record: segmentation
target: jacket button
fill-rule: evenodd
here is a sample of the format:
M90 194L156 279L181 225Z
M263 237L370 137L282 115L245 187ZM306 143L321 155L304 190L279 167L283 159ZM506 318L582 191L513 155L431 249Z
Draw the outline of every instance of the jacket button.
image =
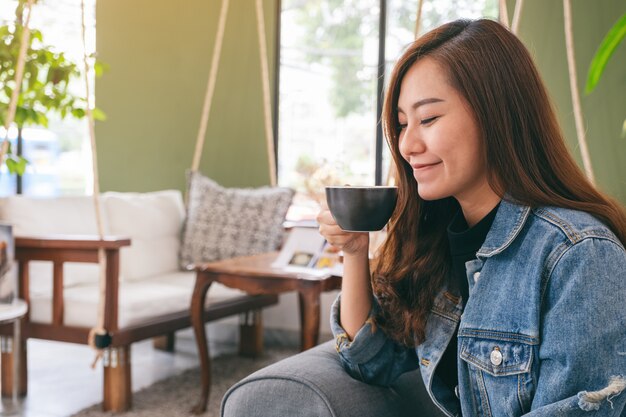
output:
M478 281L480 276L480 272L475 272L473 275L473 276L474 283L478 283L476 282Z
M503 360L503 356L501 352L499 347L495 346L497 347L494 347L490 355L490 360L492 364L492 365L497 366L501 365Z

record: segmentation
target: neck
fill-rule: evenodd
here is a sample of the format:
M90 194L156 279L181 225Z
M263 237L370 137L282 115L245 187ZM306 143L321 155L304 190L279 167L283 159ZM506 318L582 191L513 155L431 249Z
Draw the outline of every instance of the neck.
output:
M467 223L470 228L477 224L481 220L500 202L501 198L489 186L485 189L481 190L482 192L475 194L469 198L457 198L463 212L463 214Z

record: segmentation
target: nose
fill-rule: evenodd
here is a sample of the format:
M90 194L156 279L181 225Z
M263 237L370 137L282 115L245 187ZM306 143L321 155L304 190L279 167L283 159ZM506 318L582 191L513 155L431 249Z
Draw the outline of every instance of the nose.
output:
M409 123L401 134L399 142L399 149L401 154L404 158L408 160L410 156L423 153L426 149L425 143L420 136L416 128Z

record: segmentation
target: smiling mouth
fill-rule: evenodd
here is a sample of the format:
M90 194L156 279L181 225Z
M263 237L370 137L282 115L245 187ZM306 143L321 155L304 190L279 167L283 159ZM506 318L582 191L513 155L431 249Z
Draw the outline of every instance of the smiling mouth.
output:
M442 162L439 162L431 164L415 165L413 167L414 171L421 171L426 170L435 166L439 165Z

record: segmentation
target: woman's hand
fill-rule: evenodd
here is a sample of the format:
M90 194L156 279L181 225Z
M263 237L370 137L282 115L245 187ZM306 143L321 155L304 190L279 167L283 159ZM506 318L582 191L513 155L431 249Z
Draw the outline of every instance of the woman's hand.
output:
M370 281L370 275L368 255L369 249L369 232L347 232L341 229L334 219L325 202L317 217L320 234L333 246L344 252L341 300L339 323L345 331L351 341L363 325L369 314L372 303L372 291Z
M343 251L345 255L368 254L369 246L369 233L365 232L347 232L340 228L334 219L330 211L324 202L322 207L316 218L319 224L319 232L331 245L338 249Z

